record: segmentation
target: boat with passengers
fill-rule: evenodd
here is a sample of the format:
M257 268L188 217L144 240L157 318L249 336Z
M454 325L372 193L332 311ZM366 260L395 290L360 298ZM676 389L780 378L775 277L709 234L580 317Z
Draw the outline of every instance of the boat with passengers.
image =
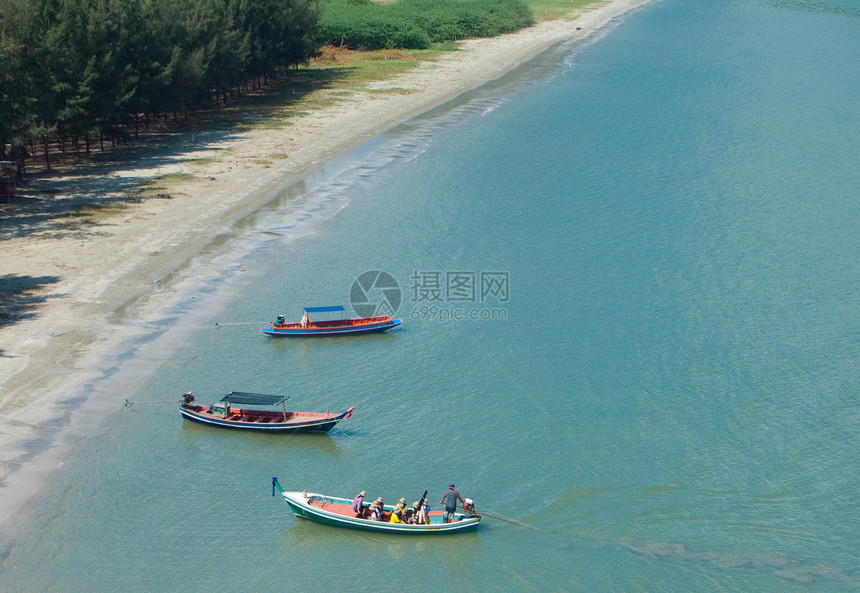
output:
M425 534L453 533L476 530L481 520L481 515L473 513L455 513L451 522L445 522L443 511L431 511L427 514L429 522L423 524L415 522L391 522L391 514L397 510L397 505L379 504L380 498L368 507L364 507L359 514L354 511L352 505L353 501L349 499L303 491L285 491L276 478L273 478L273 497L276 491L280 493L294 514L298 517L330 526L390 533ZM379 520L374 520L370 511L375 504L379 507ZM427 491L413 506L422 507L426 501Z

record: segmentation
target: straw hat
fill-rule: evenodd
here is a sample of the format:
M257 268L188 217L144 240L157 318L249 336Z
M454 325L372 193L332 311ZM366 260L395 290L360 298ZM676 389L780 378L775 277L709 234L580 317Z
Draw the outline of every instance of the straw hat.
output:
M405 505L406 504L406 500L405 497L401 497L398 502Z
M366 495L366 491L362 490L359 494L360 496L364 497Z
M374 502L381 506L383 505L383 499L382 497L378 497Z

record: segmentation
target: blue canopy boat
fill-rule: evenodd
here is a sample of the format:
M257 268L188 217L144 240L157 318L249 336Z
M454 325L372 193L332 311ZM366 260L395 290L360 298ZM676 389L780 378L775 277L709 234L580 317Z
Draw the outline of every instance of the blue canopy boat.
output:
M272 323L270 328L260 328L261 333L271 336L286 336L299 337L345 335L385 331L403 324L401 319L393 319L389 316L382 316L359 318L343 318L344 306L327 306L325 307L310 307L304 308L304 314L300 322L288 323L283 315L278 316L276 322ZM326 313L336 313L341 312L341 319L336 319L312 321L309 314Z
M273 496L278 490L295 516L331 526L354 529L393 533L426 534L452 533L476 530L481 520L481 515L456 513L453 521L446 523L443 519L443 511L429 511L429 523L423 524L403 522L395 523L390 522L390 516L396 507L392 505L381 505L382 515L381 520L370 519L366 508L359 518L352 508L352 500L348 499L313 493L284 491L277 479L273 477ZM419 505L426 499L426 491Z
M220 405L216 404L205 406L194 404L194 395L190 392L186 392L180 405L180 411L183 417L190 420L218 427L245 429L271 432L330 431L339 421L349 418L354 410L354 406L341 414L301 412L291 412L286 410L284 401L290 396L260 394L243 392L232 392L220 399ZM263 407L281 406L281 410L269 410L254 408L233 408L230 404Z

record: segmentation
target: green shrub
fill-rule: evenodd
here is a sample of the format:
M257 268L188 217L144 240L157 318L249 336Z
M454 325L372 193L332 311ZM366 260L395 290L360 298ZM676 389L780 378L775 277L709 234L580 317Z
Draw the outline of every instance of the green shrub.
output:
M392 48L405 49L427 49L431 45L429 35L423 30L414 26L409 28L396 31L391 39L392 43Z
M494 36L515 31L534 23L532 12L523 0L403 0L390 4L379 4L366 0L331 0L324 3L324 11L318 29L316 40L321 43L361 50L398 49L424 49L434 43L439 44L457 39Z

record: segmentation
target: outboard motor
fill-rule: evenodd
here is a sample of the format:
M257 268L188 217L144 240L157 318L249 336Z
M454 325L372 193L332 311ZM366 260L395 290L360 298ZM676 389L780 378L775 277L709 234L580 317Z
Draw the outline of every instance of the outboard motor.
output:
M473 499L469 498L465 498L463 503L463 507L464 511L470 514L475 514L475 510L474 503Z
M183 395L183 400L185 405L190 405L195 399L191 391L187 392Z
M277 316L276 325L285 325L286 322L285 317L284 315L279 315Z

